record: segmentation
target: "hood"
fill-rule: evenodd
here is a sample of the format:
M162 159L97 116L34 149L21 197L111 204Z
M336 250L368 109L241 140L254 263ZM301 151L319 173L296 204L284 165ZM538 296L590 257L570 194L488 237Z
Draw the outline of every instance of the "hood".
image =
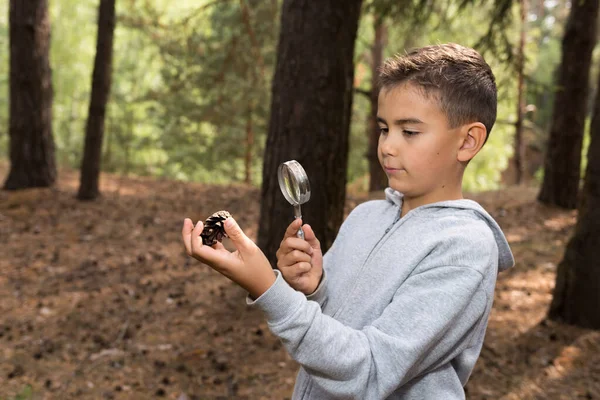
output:
M410 211L410 213L417 212L419 213L442 208L471 210L477 214L489 226L493 233L498 247L498 270L503 271L514 266L515 261L505 236L500 227L488 212L480 205L474 201L465 199L455 200L445 201L424 205ZM386 200L400 207L402 204L403 194L389 187L385 189Z

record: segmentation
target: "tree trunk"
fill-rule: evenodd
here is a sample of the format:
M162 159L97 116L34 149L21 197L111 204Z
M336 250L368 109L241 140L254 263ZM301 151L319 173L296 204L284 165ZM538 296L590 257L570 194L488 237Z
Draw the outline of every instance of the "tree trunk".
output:
M102 159L102 164L106 168L112 169L112 155L113 147L112 149L113 142L113 138L114 134L112 130L114 122L109 115L106 125L107 131L107 138Z
M248 108L248 113L246 119L246 131L245 166L245 184L252 184L252 152L254 144L254 134L252 121L253 113L253 108L250 104Z
M283 162L294 159L301 163L307 172L312 191L311 199L303 208L304 222L311 224L324 249L329 248L343 219L351 110L353 90L353 56L362 0L335 1L285 0L282 7L280 32L277 61L272 90L271 116L264 159L258 243L274 266L276 261L275 255L287 226L293 219L293 208L280 193L277 177L277 168Z
M582 201L579 206L577 222L574 234L567 246L564 257L558 267L555 289L549 315L551 319L559 320L587 328L600 329L600 273L600 265L598 261L597 252L600 247L600 91L597 91L591 127L591 141L588 151L588 162L582 196Z
M106 107L110 92L112 67L112 59L115 22L115 0L100 0L98 19L97 49L95 59L92 83L92 89L86 131L84 154L81 165L81 174L79 191L77 197L81 200L92 200L99 196L99 179Z
M372 48L372 79L370 101L370 114L368 126L369 144L368 152L369 174L370 178L369 183L369 192L382 190L388 186L388 179L382 167L379 162L377 151L380 134L378 129L377 114L379 88L378 79L379 74L378 70L383 62L383 51L385 47L386 39L386 28L381 18L376 18L375 23L375 39Z
M517 113L517 120L515 126L514 151L514 157L516 178L515 181L516 184L522 184L525 177L526 170L525 149L525 145L523 133L523 128L525 105L525 87L524 80L525 58L526 27L527 19L527 0L520 0L521 31L518 52L518 90Z
M538 198L541 202L570 209L576 208L580 179L581 150L587 108L589 77L592 52L596 42L596 32L599 0L572 1L571 8L562 44L562 58L554 103L552 122L549 141L546 153L543 184Z
M53 95L49 59L50 37L50 26L47 0L11 0L9 5L10 65L10 114L9 118L10 158L10 170L4 185L5 190L13 190L34 187L47 187L53 185L56 180L55 148L52 133L52 105Z

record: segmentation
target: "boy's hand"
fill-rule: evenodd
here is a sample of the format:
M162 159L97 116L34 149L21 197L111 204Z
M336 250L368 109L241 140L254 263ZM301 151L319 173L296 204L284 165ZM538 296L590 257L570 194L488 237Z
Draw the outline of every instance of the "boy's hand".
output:
M182 236L187 254L204 263L241 286L255 299L259 297L273 284L276 278L269 262L259 247L247 237L233 218L228 218L224 223L225 231L237 249L235 252L230 252L219 242L212 246L204 245L200 236L203 229L203 224L200 220L195 227L190 219L186 218L183 225Z
M276 255L278 261L277 266L284 278L291 287L307 295L313 293L319 285L323 272L323 258L320 243L316 237L310 225L304 225L303 228L305 236L305 240L296 237L296 233L302 225L302 221L298 218L293 221L288 227Z

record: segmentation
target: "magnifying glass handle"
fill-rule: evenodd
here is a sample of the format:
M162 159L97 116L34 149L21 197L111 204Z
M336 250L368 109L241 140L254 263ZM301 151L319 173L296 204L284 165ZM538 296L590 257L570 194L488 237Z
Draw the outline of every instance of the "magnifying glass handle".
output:
M300 205L296 205L295 204L294 209L295 218L302 218L301 206ZM302 227L300 227L296 234L297 237L302 239L304 240L305 239L304 234L304 230L303 232Z
M296 237L300 238L304 240L305 238L304 232L301 226L298 231L296 233ZM298 218L302 218L297 216L296 215L295 219Z

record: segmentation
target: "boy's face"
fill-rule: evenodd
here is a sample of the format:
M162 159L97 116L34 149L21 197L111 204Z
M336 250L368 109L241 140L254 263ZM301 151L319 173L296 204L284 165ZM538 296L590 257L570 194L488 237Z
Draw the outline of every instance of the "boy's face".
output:
M389 186L405 195L405 200L415 199L416 206L438 201L447 200L451 191L460 186L460 164L457 160L457 153L460 146L460 139L456 132L461 128L449 129L447 117L442 111L435 96L425 96L422 91L411 83L405 83L392 88L383 88L380 92L378 100L378 121L380 132L378 147L379 160L389 179Z

